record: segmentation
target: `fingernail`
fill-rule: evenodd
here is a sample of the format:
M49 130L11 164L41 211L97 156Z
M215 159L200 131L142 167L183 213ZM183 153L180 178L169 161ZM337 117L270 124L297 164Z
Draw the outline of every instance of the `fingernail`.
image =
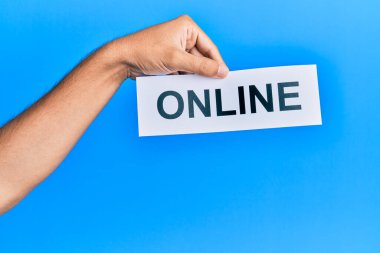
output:
M229 71L229 70L226 65L223 64L219 65L219 66L217 74L218 77L222 77L222 78L226 76Z

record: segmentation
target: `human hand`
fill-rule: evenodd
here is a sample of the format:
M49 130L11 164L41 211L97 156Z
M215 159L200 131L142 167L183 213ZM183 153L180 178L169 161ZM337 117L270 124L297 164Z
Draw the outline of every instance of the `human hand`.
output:
M119 56L118 61L128 67L128 77L134 78L138 76L151 75L194 73L209 77L218 78L225 78L229 71L216 46L211 40L189 16L183 15L173 20L157 25L151 27L130 35L120 38L110 43L116 47Z

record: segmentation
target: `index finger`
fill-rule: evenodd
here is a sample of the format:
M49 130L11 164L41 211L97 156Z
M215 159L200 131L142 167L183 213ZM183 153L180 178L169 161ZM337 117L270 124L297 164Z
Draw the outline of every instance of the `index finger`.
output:
M213 59L222 64L226 65L217 47L203 30L196 24L195 25L198 31L198 34L195 45L199 52L206 57Z

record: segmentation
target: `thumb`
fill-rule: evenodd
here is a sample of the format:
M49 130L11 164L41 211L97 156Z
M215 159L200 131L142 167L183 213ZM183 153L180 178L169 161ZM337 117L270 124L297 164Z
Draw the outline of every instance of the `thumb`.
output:
M190 72L204 76L216 78L225 78L229 71L226 65L218 62L209 58L201 56L197 56L183 51L178 54L177 64L176 68L180 71Z

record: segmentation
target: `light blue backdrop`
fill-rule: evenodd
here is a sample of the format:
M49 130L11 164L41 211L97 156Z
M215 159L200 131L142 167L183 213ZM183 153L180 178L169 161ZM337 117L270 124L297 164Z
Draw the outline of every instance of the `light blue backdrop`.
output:
M380 118L379 113L380 3L374 0L350 1L345 0L245 1L182 1L164 0L156 1L96 0L34 1L0 0L0 124L4 123L24 109L47 91L86 55L103 43L114 38L186 13L193 17L215 42L232 70L269 66L316 63L318 67L323 126L195 135L143 138L138 137L135 81L127 81L92 125L58 170L36 189L16 208L0 218L0 252L182 252L238 252L243 253L262 252L380 252Z

